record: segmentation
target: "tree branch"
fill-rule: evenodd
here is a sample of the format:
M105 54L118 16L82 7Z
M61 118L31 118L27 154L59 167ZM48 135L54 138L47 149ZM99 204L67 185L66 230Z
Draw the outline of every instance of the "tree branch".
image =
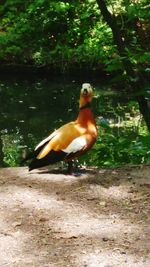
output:
M120 57L122 57L122 62L125 70L128 76L129 76L132 93L136 93L139 91L143 90L144 86L144 81L142 75L137 74L134 70L133 66L129 58L127 57L126 52L124 40L126 39L124 35L123 37L122 34L119 28L117 23L117 19L114 14L111 14L108 9L104 0L96 0L100 10L105 20L111 29L112 31L114 42L116 44ZM140 111L141 112L143 116L149 131L150 133L150 108L147 99L142 95L136 96L136 98L138 102Z

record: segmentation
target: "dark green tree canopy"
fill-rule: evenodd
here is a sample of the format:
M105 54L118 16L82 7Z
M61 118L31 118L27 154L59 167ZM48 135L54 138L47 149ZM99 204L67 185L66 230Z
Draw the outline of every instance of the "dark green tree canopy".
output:
M73 1L56 1L38 0L34 1L8 0L2 0L0 8L0 61L6 63L14 63L43 65L53 65L58 66L64 70L74 65L86 66L89 68L97 68L105 65L107 71L117 70L122 68L122 61L116 50L116 46L113 41L113 37L111 29L104 19L95 0L91 0L81 1L77 0ZM126 50L126 54L130 59L132 63L135 67L148 68L148 62L150 58L149 49L149 37L150 27L148 15L149 0L131 1L127 0L125 1L105 1L110 12L116 16L119 29L126 38L125 44Z

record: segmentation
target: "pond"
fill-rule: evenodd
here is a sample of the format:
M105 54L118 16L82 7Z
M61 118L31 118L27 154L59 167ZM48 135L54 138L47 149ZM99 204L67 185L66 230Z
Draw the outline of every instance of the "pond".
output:
M0 135L0 166L20 166L20 162L23 155L27 150L30 151L44 138L50 134L53 130L70 121L76 119L78 111L78 104L79 94L82 82L90 82L86 81L79 82L75 80L59 79L52 78L54 79L32 79L28 80L12 79L4 79L0 81ZM95 97L93 101L93 110L98 124L103 131L95 148L81 160L91 165L112 165L117 160L110 154L115 153L110 151L116 144L115 135L117 138L122 138L122 122L125 122L128 129L128 134L134 132L136 136L139 134L139 123L141 127L141 117L140 117L137 105L134 101L130 101L125 93L113 91L108 82L100 81L102 82L91 82L95 89ZM141 128L143 136L147 136L146 128ZM110 125L113 126L113 132L110 132ZM147 162L150 157L145 157ZM122 160L125 162L127 156ZM109 137L106 141L106 135ZM134 117L134 121L130 119ZM125 125L123 128L125 133ZM142 157L140 156L140 161Z

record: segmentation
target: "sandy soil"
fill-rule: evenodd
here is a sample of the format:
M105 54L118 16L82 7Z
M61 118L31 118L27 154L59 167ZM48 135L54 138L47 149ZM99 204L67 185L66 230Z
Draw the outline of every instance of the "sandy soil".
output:
M106 170L104 169L94 170L96 169L88 170L80 176L73 176L45 170L28 172L26 167L0 169L0 267L88 267L121 267L125 266L132 267L150 267L149 247L150 249L149 234L150 217L149 208L150 166L144 166L142 167L126 168Z

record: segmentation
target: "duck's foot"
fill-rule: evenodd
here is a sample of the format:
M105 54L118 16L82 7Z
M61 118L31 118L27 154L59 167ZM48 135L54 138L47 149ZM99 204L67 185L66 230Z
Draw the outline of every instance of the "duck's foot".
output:
M67 174L75 176L81 176L83 173L83 171L80 167L78 163L78 161L72 160L68 162L68 165Z

